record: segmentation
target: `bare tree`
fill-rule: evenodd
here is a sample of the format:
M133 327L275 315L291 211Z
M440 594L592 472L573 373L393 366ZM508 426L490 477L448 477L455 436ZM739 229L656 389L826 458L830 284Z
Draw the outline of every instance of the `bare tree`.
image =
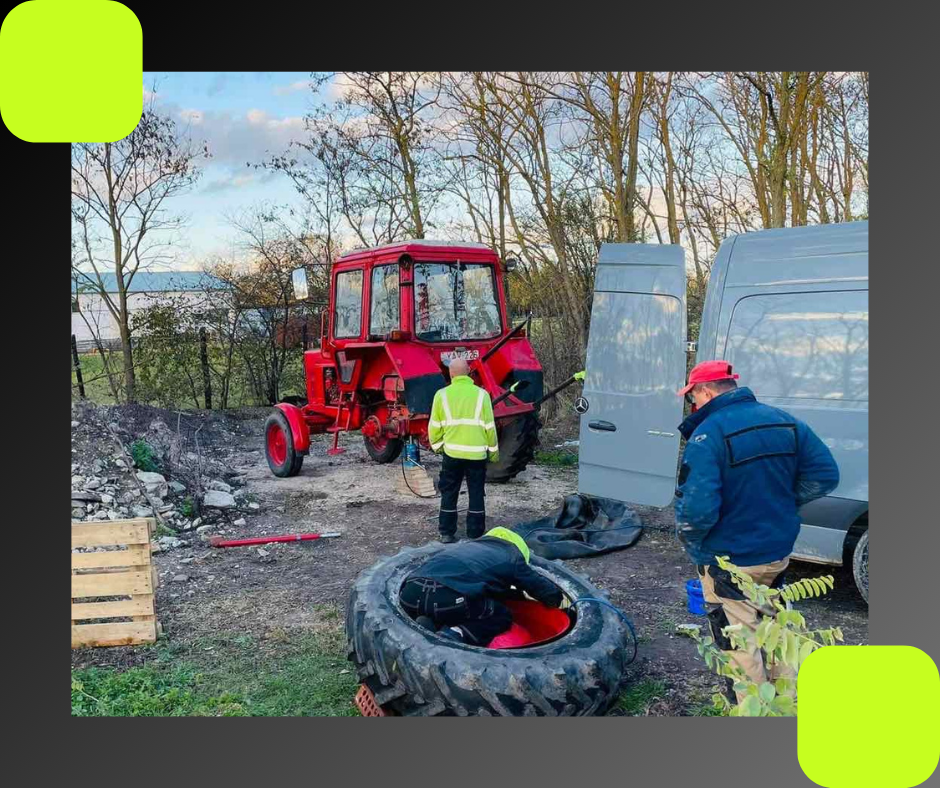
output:
M271 208L259 208L231 218L230 222L242 235L243 247L250 261L247 268L240 270L233 266L215 266L210 273L230 289L232 301L231 307L239 316L236 333L235 352L240 353L258 399L272 405L278 402L284 385L286 367L294 349L290 340L291 321L302 312L303 306L295 301L291 273L296 268L305 267L322 272L320 285L314 291L325 292L326 275L321 256L323 240L318 251L316 239L290 231Z
M317 91L330 82L342 90L340 100L307 118L318 160L343 176L334 179L346 189L348 207L355 205L355 193L365 209L383 209L387 220L385 230L374 240L393 240L402 236L424 239L427 227L427 215L432 211L438 189L434 182L433 123L439 97L439 82L428 72L341 72L317 75L312 85Z
M188 189L197 178L196 159L209 153L205 147L200 151L180 136L173 121L150 108L146 108L138 125L128 137L113 143L77 143L72 145L71 183L73 229L82 253L79 259L82 269L73 264L73 276L101 298L119 328L123 355L124 396L128 402L135 400L135 378L128 306L128 293L135 275L150 266L171 261L172 231L180 228L182 220L167 213L167 201ZM113 273L116 292L109 292L104 272Z
M811 96L826 76L828 72L728 72L707 78L700 77L686 83L692 92L712 114L716 122L736 149L741 162L749 175L754 196L758 204L763 228L786 226L788 201L792 196L793 157L800 146L800 139L806 128L806 115L809 109Z

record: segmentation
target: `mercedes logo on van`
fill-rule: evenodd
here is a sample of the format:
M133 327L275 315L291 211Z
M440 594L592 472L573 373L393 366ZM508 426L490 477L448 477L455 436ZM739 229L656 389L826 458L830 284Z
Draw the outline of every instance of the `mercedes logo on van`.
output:
M586 398L580 395L576 401L574 407L577 413L582 414L586 413L589 408L589 404Z

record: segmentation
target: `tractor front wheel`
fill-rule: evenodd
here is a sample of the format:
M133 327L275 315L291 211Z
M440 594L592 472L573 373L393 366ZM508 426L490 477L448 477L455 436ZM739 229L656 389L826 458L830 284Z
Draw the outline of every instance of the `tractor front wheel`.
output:
M267 461L271 470L274 475L282 478L295 476L300 472L304 457L295 450L290 426L285 416L278 410L270 414L265 423L265 452Z

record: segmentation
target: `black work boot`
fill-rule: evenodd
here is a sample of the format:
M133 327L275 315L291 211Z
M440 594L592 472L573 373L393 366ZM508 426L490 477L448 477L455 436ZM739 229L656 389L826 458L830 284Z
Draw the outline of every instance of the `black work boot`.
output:
M450 544L458 542L456 535L452 534L441 534L440 538L440 542L444 544Z

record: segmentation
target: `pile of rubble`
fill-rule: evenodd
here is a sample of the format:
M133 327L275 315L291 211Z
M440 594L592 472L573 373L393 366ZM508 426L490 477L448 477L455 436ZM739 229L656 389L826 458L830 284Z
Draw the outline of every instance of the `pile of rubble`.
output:
M205 454L183 451L177 434L161 419L152 420L143 436L133 435L121 427L118 408L99 408L85 405L78 414L73 408L72 439L71 517L73 521L110 521L138 517L154 517L175 536L162 529L157 542L162 549L188 546L194 537L207 538L207 531L224 524L245 525L244 515L261 508L242 487L245 478L226 467L221 450L210 446ZM136 438L145 440L162 472L136 468L127 448Z

